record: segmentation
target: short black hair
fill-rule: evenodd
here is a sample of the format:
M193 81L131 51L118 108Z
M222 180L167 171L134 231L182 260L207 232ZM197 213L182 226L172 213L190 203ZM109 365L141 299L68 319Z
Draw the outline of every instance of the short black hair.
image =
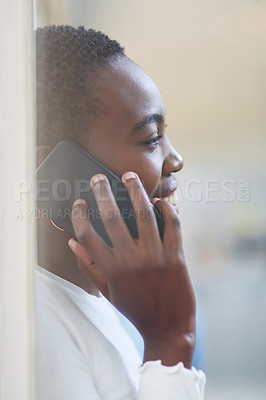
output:
M98 116L102 112L100 103L93 86L93 82L100 70L121 57L125 57L124 48L116 41L111 39L106 35L93 29L86 29L82 26L75 28L67 25L57 26L54 25L36 29L36 38L37 110L37 145L44 145L53 146L62 139L74 140L79 144L79 138L88 127L89 121Z

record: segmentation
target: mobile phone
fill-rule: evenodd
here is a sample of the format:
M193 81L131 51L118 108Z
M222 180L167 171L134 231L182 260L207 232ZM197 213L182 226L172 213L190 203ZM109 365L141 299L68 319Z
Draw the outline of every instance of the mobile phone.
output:
M74 238L75 235L71 221L71 212L74 201L79 198L86 200L88 207L88 217L95 230L104 241L111 247L113 246L104 226L97 203L90 185L90 180L93 175L100 173L105 175L109 182L116 201L122 216L132 237L138 239L138 233L135 213L128 193L120 178L75 143L68 141L60 141L54 148L40 165L35 172L36 182L36 198L37 208L41 211L41 215L45 215L55 223L59 227L67 232ZM153 210L155 214L161 239L163 239L164 224L162 214L157 208L152 205Z

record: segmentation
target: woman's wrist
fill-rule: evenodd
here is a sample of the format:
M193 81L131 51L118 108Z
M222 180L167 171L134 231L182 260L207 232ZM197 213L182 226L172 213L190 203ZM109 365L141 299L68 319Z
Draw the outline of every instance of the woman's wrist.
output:
M195 336L194 332L189 334L183 334L164 341L156 341L152 340L144 339L144 354L143 363L150 361L161 360L163 365L170 366L178 364L181 360L186 368L190 369L192 365L192 361L195 345Z

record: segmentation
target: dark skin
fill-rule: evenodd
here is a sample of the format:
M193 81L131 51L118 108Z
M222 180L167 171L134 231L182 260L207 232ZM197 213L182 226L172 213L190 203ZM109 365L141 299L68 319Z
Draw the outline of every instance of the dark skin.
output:
M133 323L142 335L145 347L144 361L160 359L164 365L173 365L181 361L190 369L195 343L195 298L184 256L179 218L173 206L157 198L170 194L177 184L171 174L180 170L183 166L183 159L170 144L165 131L165 111L159 90L149 76L138 66L127 58L114 63L102 72L98 85L98 91L104 111L90 126L90 134L83 139L82 147L104 164L117 175L121 177L131 197L134 208L147 211L137 219L139 234L139 240L132 239L119 213L105 176L96 175L91 182L108 233L114 245L111 250L96 234L85 215L87 206L82 200L73 205L72 222L78 242L70 238L67 233L58 230L47 220L41 218L38 222L38 261L41 266L79 286L91 294L98 295L99 290ZM165 223L165 231L163 244L160 239L155 219L145 217L151 210L151 199L162 212ZM44 158L50 149L42 147L38 149L38 162ZM114 211L116 218L111 218L106 209ZM127 171L132 171L129 179L125 180ZM100 193L107 199L103 202Z

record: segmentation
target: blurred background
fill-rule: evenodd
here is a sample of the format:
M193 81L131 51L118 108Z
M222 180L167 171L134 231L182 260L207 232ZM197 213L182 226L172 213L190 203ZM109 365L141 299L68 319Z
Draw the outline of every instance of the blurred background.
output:
M125 46L126 54L144 68L156 82L163 96L167 112L168 136L185 161L185 168L178 174L179 184L179 202L186 253L198 300L198 340L195 364L207 373L206 400L266 400L266 208L264 203L266 196L266 162L264 154L266 147L266 0L249 1L243 0L166 0L162 2L157 0L35 0L35 26L58 24L82 25L102 31Z

